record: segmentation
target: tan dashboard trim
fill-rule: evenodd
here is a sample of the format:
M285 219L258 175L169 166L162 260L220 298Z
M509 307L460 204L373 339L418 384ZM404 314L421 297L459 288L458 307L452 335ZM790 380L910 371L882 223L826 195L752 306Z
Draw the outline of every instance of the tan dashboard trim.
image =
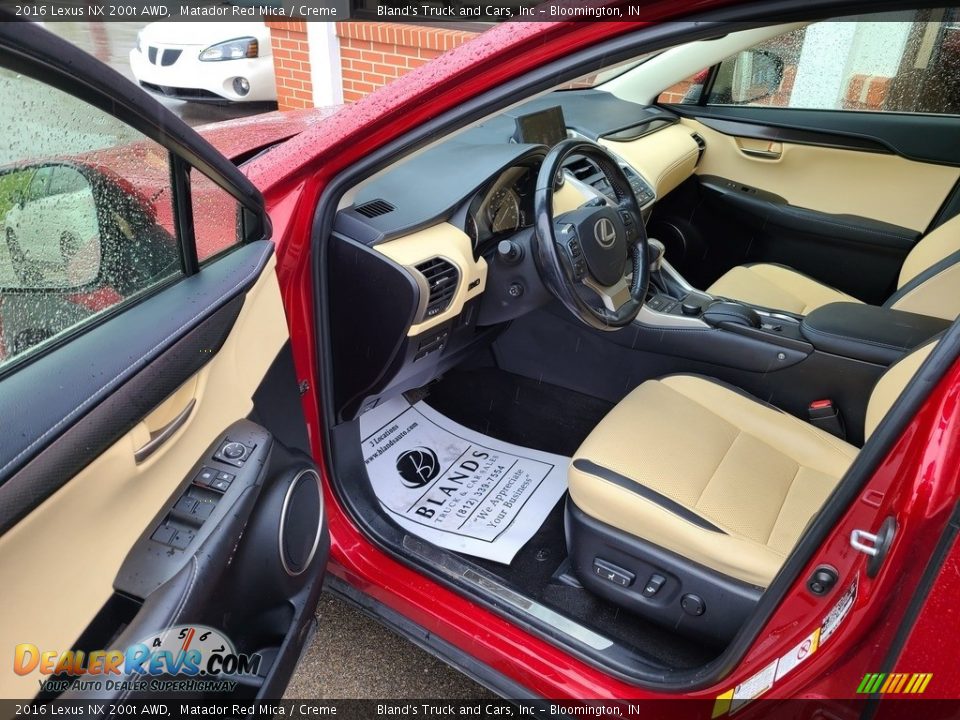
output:
M792 205L828 213L857 215L923 232L929 224L960 175L960 168L917 162L895 155L786 143L782 143L780 157L776 159L752 157L742 153L743 139L721 133L691 119L682 119L687 132L695 131L706 141L706 149L697 169L697 174L718 176L771 192L784 198Z
M657 197L661 198L692 175L696 169L699 152L699 148L689 129L680 124L676 124L632 141L617 141L601 138L599 143L628 163L653 185Z
M439 257L447 260L457 267L460 275L456 292L452 301L445 311L411 326L407 336L418 335L460 314L466 302L480 295L485 288L487 275L487 262L482 258L474 259L470 238L463 231L448 223L441 223L376 246L377 251L406 268L416 277L421 277L415 266L425 261Z

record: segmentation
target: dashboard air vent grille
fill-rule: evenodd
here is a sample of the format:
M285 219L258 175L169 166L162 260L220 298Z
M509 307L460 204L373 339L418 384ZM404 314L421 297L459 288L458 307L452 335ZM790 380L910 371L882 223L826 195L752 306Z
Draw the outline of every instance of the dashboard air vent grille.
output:
M392 204L382 199L375 199L358 206L355 208L356 212L368 218L372 218L392 212L396 208Z
M459 279L459 270L448 261L441 258L434 258L414 266L421 273L426 280L429 290L429 294L425 314L426 319L432 317L442 312L448 308L456 292Z
M697 163L699 164L700 160L701 160L706 148L706 143L702 136L695 132L690 135L698 146L698 156Z

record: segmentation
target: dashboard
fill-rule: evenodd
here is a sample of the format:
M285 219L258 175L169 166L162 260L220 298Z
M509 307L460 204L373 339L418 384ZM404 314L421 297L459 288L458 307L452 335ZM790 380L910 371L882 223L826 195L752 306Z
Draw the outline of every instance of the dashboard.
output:
M486 190L478 193L470 204L464 223L464 230L470 239L476 255L482 255L491 249L500 239L515 234L519 229L532 227L534 223L534 192L539 168L539 164L534 166L524 165L512 167L500 174Z
M702 150L701 141L667 109L635 105L595 89L551 93L484 122L402 161L361 184L341 206L335 219L329 260L334 343L338 417L349 420L396 393L423 386L495 336L508 321L552 300L534 264L534 196L541 165L551 145L563 137L580 137L600 143L618 159L647 218L657 200L694 173ZM612 198L613 192L601 171L586 158L572 158L554 185L554 213L567 212L597 198ZM506 239L514 250L512 259L497 248Z

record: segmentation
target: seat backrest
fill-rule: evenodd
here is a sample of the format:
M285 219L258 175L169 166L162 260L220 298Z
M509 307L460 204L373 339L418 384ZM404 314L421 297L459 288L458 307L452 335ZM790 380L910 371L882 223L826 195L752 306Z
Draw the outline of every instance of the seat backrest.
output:
M895 309L953 320L960 315L960 294L955 289L960 286L960 215L938 227L920 240L905 259L898 280L898 290L884 305Z
M892 366L883 374L875 386L868 401L865 423L865 438L869 438L879 423L893 405L919 368L936 346L938 342L934 341L921 346Z

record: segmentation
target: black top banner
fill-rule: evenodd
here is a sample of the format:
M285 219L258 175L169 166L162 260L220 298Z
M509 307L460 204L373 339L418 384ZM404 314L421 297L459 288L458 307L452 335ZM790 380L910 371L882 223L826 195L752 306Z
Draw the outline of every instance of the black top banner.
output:
M545 3L541 0L231 0L227 1L193 0L117 0L86 2L75 0L0 0L0 9L17 18L37 22L99 21L105 22L201 21L224 22L272 20L279 21L333 22L351 20L363 20L425 24L442 23L474 23L487 25L504 21L619 20L643 20L645 12L642 0L630 4L613 6L594 0L563 0Z

